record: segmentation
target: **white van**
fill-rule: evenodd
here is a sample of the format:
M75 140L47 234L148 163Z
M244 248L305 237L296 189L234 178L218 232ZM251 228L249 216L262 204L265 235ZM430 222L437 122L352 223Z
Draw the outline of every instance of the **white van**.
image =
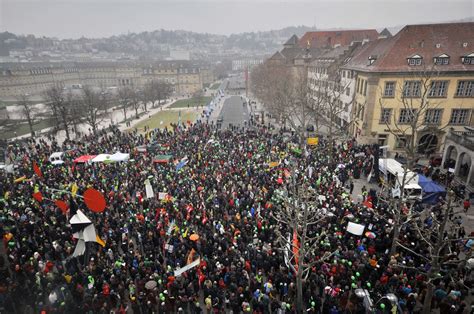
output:
M54 152L49 158L49 162L51 162L51 164L56 165L62 164L64 163L63 158L64 153L62 152Z
M422 189L420 185L418 185L418 175L414 172L408 169L404 169L400 163L394 159L379 159L379 168L380 172L384 175L386 182L391 185L392 189L392 197L400 197L401 193L400 189L403 184L404 186L404 199L413 200L422 200ZM405 177L405 180L402 179Z

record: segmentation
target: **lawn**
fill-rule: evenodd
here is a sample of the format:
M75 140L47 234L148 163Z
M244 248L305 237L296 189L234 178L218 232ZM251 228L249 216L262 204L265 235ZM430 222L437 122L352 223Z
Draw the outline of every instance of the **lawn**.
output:
M144 127L147 126L151 129L158 128L162 128L169 127L171 123L178 123L179 114L179 110L165 110L157 113L153 115L149 118L136 124L133 128L137 128L139 131L143 131ZM181 110L181 122L185 123L188 121L194 122L198 114L193 111L187 111Z
M0 133L1 133L0 138L3 139L7 139L11 138L15 136L15 132L16 130L16 135L19 136L30 133L29 127L27 123L20 123L16 125L14 129L10 130L2 130ZM35 131L39 131L46 128L54 126L54 120L52 119L45 119L40 121L32 127Z
M192 98L179 100L169 106L169 108L184 108L200 106L206 106L212 99L212 97L208 97L205 96L197 98Z
M214 83L210 88L210 89L215 90L217 90L221 84L222 83Z

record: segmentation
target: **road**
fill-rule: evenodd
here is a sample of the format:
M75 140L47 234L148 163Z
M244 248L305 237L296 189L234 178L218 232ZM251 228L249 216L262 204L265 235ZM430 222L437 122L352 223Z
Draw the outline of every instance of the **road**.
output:
M223 120L221 128L223 129L227 128L231 125L241 127L245 126L245 122L248 122L250 118L250 113L247 105L243 105L244 101L240 96L231 96L225 100L224 104L219 115Z

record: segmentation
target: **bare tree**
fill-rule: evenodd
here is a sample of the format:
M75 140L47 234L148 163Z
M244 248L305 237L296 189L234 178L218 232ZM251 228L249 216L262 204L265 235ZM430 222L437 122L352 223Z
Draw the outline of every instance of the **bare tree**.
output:
M82 100L81 98L80 106L83 113L84 120L86 124L90 126L94 135L97 133L99 125L102 122L106 104L101 101L101 97L99 93L95 91L89 86L84 86L82 92L83 90Z
M162 81L158 81L155 86L156 100L158 101L158 105L161 106L161 104L162 100L166 100L167 99L171 96L173 92L173 88L171 84L167 82Z
M124 120L127 120L127 111L129 107L130 109L132 99L132 95L133 91L130 87L126 86L119 88L117 95L121 110L123 111L124 116Z
M272 216L279 224L279 229L275 231L278 237L278 242L280 245L280 250L284 252L287 265L292 271L295 276L297 296L296 305L296 313L303 313L304 309L303 300L304 283L311 273L313 267L317 264L323 262L333 255L331 252L327 251L320 245L320 241L325 237L326 233L323 222L327 216L322 213L318 208L318 197L315 191L305 182L298 184L296 182L295 174L292 175L293 182L289 185L289 189L279 193L279 205L276 206ZM321 256L317 260L315 256Z
M300 146L305 146L306 129L311 117L308 111L310 107L311 97L311 93L307 81L307 76L305 71L294 71L290 68L283 66L271 66L263 64L255 68L252 74L252 92L272 115L276 116L283 125L287 125L298 135Z
M70 105L69 101L73 99L72 93L65 94L63 90L60 87L54 86L45 91L43 96L46 101L49 108L50 108L51 114L56 123L56 125L59 129L63 129L65 131L66 137L69 141L70 137L69 129L70 117Z
M443 102L437 101L435 97L443 96L440 93L446 92L446 88L442 88L434 78L438 77L438 73L432 69L425 69L422 71L414 73L404 81L403 85L398 87L395 93L395 98L400 107L400 112L398 118L396 114L385 114L385 109L392 110L387 108L384 99L380 99L379 102L382 114L381 120L386 126L389 131L397 140L403 144L402 149L407 158L406 163L403 167L403 173L398 175L402 177L397 179L400 193L398 199L391 198L390 205L394 211L394 233L391 246L390 255L394 255L397 247L400 230L403 223L403 219L402 210L404 206L404 200L409 197L406 193L405 188L408 182L413 179L413 174L410 170L415 165L419 148L417 136L420 130L424 129L430 131L439 132L447 126L441 124L441 116L435 113L440 110ZM427 146L429 147L433 144L429 142ZM431 142L435 137L430 137Z
M22 116L26 121L28 125L30 131L31 137L35 137L34 126L36 123L36 116L38 112L38 111L35 107L29 100L29 96L27 94L23 94L18 97L18 105L20 108L20 112Z

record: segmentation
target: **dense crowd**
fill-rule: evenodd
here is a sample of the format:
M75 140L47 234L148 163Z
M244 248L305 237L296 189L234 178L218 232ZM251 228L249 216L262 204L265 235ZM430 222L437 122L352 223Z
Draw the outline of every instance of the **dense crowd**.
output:
M10 145L7 155L19 165L14 174L2 172L0 180L1 214L0 230L8 263L3 261L0 283L0 306L5 313L232 313L296 313L296 295L295 274L285 260L285 250L276 233L291 234L291 227L277 222L275 215L283 204L277 195L291 196L292 186L305 186L325 198L319 198L316 210L325 212L324 222L309 226L313 234L324 234L319 245L312 248L311 261L318 261L303 281L303 299L305 311L315 313L365 313L364 302L353 291L363 287L371 295L376 311L382 313L416 313L420 311L427 291L427 273L431 266L427 258L430 248L407 223L400 231L400 242L407 249L399 248L396 255L389 256L393 233L393 215L385 199L372 190L364 189L361 198L351 195L356 177L367 175L371 168L371 147L357 146L355 142L329 143L321 140L317 146L297 148L298 141L283 132L271 132L265 128L218 130L209 124L197 123L168 130L152 130L148 134L112 132L86 136L82 140L48 144L42 140ZM436 279L433 306L443 313L464 313L473 273L462 262L445 263ZM105 243L88 242L85 254L73 257L76 242L69 222L70 216L55 205L53 199L61 199L72 206L76 205L94 224L97 234ZM460 227L454 223L446 233L458 233L459 240L448 244L443 251L443 262L458 261L471 253L471 246L466 243ZM105 212L91 212L78 197L72 197L70 188L78 186L77 196L91 186L103 194L107 202ZM132 154L130 161L117 163L73 163L76 157L86 154L113 153L118 151ZM373 236L358 236L346 231L348 220L365 225ZM64 164L55 166L48 162L48 157L55 151L65 151ZM177 277L174 271L200 258L200 263ZM441 202L430 209L435 217L443 216L445 203ZM149 179L155 195L148 199L144 182ZM157 154L173 156L169 162L154 162ZM390 293L396 294L397 299L393 304L383 297ZM31 196L40 190L45 198L40 202ZM37 163L43 174L40 178L33 169L33 162ZM429 215L422 223L428 228L433 222ZM188 161L178 170L175 162ZM25 175L27 180L14 180Z

